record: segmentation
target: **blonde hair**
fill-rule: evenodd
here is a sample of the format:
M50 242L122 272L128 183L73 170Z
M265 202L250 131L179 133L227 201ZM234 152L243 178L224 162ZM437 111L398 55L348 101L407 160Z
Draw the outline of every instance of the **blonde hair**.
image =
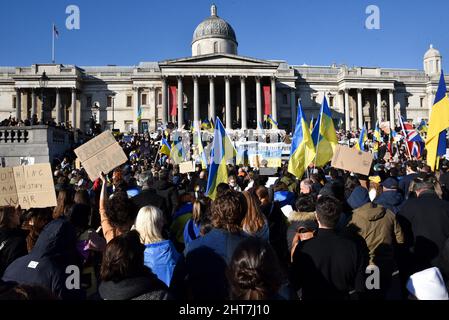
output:
M141 241L144 244L149 244L159 242L164 240L163 233L163 229L166 221L165 220L163 212L159 208L152 206L145 206L140 209L137 215L134 227L132 228L139 232Z

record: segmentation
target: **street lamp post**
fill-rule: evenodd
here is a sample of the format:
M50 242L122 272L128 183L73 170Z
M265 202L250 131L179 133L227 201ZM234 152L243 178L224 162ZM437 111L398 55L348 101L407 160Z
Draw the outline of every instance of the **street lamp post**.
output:
M114 131L115 127L115 114L114 110L115 104L115 97L112 97L112 131Z
M48 77L46 74L45 70L42 74L42 75L39 80L39 85L41 89L41 99L42 103L41 114L41 121L43 125L44 123L44 112L45 106L44 97L45 97L44 93L44 89L47 87L49 78Z

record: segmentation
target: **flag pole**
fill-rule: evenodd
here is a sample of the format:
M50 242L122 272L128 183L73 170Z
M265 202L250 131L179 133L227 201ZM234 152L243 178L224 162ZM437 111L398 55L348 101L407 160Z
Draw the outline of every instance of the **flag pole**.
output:
M318 130L318 136L316 148L316 152L314 162L314 170L316 167L316 160L318 155L318 151L320 140L320 132L321 126L323 115L323 107L322 105L320 112L320 118ZM326 96L324 96L324 99L326 99ZM323 102L324 104L324 101Z
M55 28L55 24L53 22L52 27L52 62L54 65L55 61L55 38L54 40L55 31L54 33Z

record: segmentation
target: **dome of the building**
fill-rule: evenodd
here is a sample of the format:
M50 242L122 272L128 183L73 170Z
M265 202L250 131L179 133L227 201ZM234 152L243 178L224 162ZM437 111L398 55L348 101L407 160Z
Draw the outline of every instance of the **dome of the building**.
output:
M437 57L441 57L441 55L439 51L433 47L432 43L427 51L424 56L424 59L432 58Z
M212 5L211 10L211 16L207 18L198 25L194 32L193 37L192 43L193 43L201 39L210 38L222 38L234 41L236 44L237 42L235 32L231 25L217 15L217 10L215 5Z
M207 18L198 25L193 34L192 45L192 52L193 56L214 53L222 53L237 54L237 48L238 44L236 38L235 32L231 25L217 15L217 9L215 5L211 5L211 16Z

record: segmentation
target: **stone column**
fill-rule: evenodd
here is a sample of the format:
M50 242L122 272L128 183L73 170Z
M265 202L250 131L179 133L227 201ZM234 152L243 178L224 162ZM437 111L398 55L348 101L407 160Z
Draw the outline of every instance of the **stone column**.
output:
M381 89L377 89L377 106L376 110L377 114L376 119L379 123L382 121L381 98Z
M362 89L357 89L357 107L358 125L359 129L362 129L364 124L363 110L362 101Z
M428 94L428 120L430 121L431 114L435 98L434 96L436 93L437 92L433 90L429 90L427 94Z
M138 120L138 116L140 100L140 89L139 87L135 87L133 88L134 92L134 102L135 106L134 115L134 126L135 132L139 133L140 131L140 121Z
M56 88L56 100L55 104L56 114L55 120L58 125L61 121L61 104L60 93L60 89L58 88Z
M215 121L216 120L215 94L214 78L213 76L209 76L209 120Z
M345 122L345 130L350 130L350 121L349 102L349 89L345 89L344 92L344 100L345 106L344 104Z
M393 90L389 90L389 108L390 124L390 128L394 128L395 127L395 123L394 106L394 92Z
M245 76L241 76L240 78L241 90L241 129L246 130L247 128L247 113L246 94L246 81Z
M177 117L178 126L179 130L184 124L183 105L183 85L182 78L183 77L179 76L177 78L178 85L177 92L177 113L178 119Z
M167 81L165 77L163 77L162 80L162 113L161 118L162 122L164 125L167 124L167 113L168 115L167 106Z
M21 90L20 88L16 88L16 120L19 121L21 120L21 112L22 110L21 105L22 107L21 98Z
M273 77L271 79L271 113L272 117L276 122L277 120L277 100L276 83L276 79L277 78Z
M296 124L297 113L296 104L296 99L295 90L293 87L290 91L290 100L291 114L292 132L294 131Z
M232 123L231 104L231 100L230 81L230 77L226 76L225 79L225 108L226 124L226 128L227 130L231 130L232 128Z
M261 85L260 80L261 80L260 76L255 78L256 82L256 104L257 124L257 129L262 129L262 118L263 118L262 114L261 95Z
M72 88L71 91L71 99L72 115L71 119L72 127L74 130L78 127L76 123L76 88Z
M34 88L33 87L31 94L31 118L36 114L37 116L37 106L36 93Z
M198 76L194 76L193 78L194 90L194 111L193 118L194 122L194 126L197 125L200 127L200 118L199 93Z
M152 130L156 131L157 129L157 103L156 90L154 86L150 87L150 98L149 96L150 102L150 113L152 118L151 119L152 125L151 123Z

